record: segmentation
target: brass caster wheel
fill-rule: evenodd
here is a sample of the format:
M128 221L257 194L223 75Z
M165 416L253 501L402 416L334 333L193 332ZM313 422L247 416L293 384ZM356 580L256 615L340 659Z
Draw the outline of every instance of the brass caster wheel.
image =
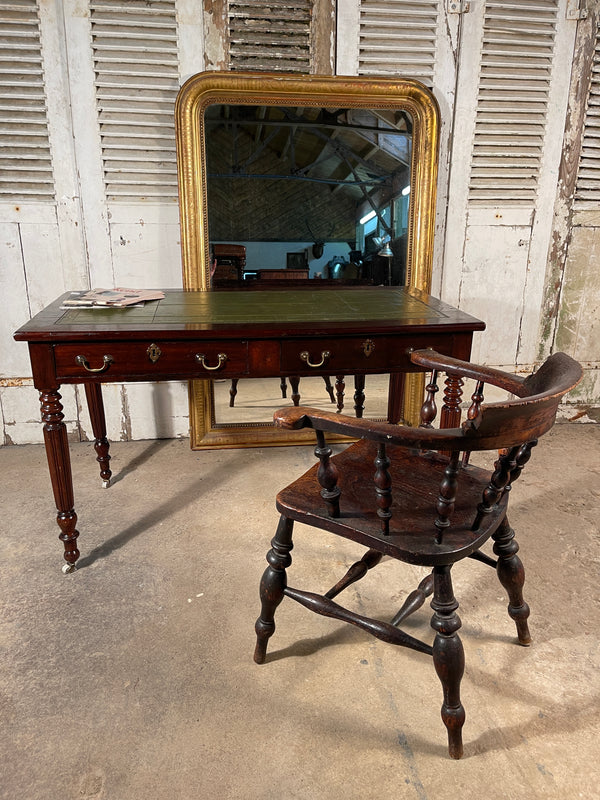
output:
M76 568L75 564L71 564L65 563L62 567L61 569L63 573L64 574L68 574L73 572L77 569Z
M110 479L108 479L102 481L102 488L106 489L110 487Z

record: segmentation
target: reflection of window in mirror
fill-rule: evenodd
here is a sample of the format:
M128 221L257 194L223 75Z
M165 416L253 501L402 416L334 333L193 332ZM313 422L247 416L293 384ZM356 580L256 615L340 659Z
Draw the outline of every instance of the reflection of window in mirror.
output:
M246 262L242 275L220 273L212 285L220 285L223 280L236 280L242 285L264 278L349 281L372 284L404 284L409 200L401 192L409 184L412 149L412 120L405 111L338 108L235 105L208 105L205 114L209 237L212 244L245 247Z

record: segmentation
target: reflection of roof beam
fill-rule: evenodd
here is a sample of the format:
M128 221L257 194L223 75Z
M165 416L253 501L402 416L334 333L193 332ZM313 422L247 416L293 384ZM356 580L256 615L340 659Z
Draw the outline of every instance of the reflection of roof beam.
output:
M259 142L262 135L262 125L258 123L255 133L255 142ZM260 121L264 120L266 112L266 107L263 106L258 109L258 117Z
M379 209L374 203L369 193L365 191L364 185L360 184L361 191L365 199L377 216L379 222L383 227L388 235L392 236L393 234L392 228L388 225ZM356 177L355 171L351 164L347 162L349 168L354 176Z
M292 154L291 159L293 165L295 165L294 141L298 125L294 125L294 126L290 128L286 141L281 153L281 159L286 158L288 150L291 150ZM302 113L299 108L296 113ZM277 127L281 128L282 124Z
M207 177L211 179L226 178L262 179L275 180L294 180L344 186L380 186L386 182L386 177L382 177L369 179L358 179L351 181L347 180L320 178L315 178L299 174L258 174L234 172L235 173L208 173Z
M375 147L372 147L364 156L364 158L368 160L369 159L374 155L376 154L379 148ZM340 189L340 185L332 191L332 194L336 192ZM347 174L351 174L353 173L349 170ZM344 163L347 163L346 159Z
M242 162L238 164L237 155L233 167L241 171L245 170L251 163L258 159L262 152L266 150L271 140L275 138L278 132L274 130L260 142L256 142L256 149ZM235 137L233 141L236 141Z
M373 116L387 124L389 126L400 130L398 123L394 120L396 112L400 114L401 119L404 124L405 132L412 135L412 120L409 113L408 115L405 111L394 112L396 111L381 109L369 109L369 111Z
M319 119L311 120L307 120L300 117L296 118L290 118L285 120L251 119L246 118L237 120L237 124L243 127L267 126L309 128L320 127L318 128L335 130L340 129L358 132L373 133L385 133L391 136L407 137L407 132L393 127L388 128L384 128L377 126L370 126L362 124L350 124L343 122L324 122ZM205 119L205 127L216 127L225 123L222 119L212 119L209 117Z
M387 154L392 156L397 160L409 167L410 161L411 150L410 141L411 135L409 131L400 131L396 129L387 127L367 127L358 125L355 129L358 135L367 141L371 143ZM368 111L389 125L391 122L381 113L374 111ZM361 110L350 110L350 119L360 119ZM402 134L402 140L398 139L398 134Z
M336 138L335 142L324 134L317 130L314 135L324 140L332 149L336 154L343 156L344 160L350 157L364 167L370 172L383 176L390 176L389 172L368 161L363 157L360 156L350 147L341 142Z
M296 126L291 126L290 134L286 139L286 143L280 155L281 160L286 159L291 165L290 175L302 175L328 156L329 151L341 158L341 162L349 164L349 158L357 165L364 167L367 172L374 177L371 181L366 181L365 185L377 184L392 178L392 174L388 171L367 160L378 148L373 146L366 157L358 155L351 147L343 143L335 136L329 136L317 128L312 131L315 137L324 143L316 159L301 170L297 169L295 161L294 132ZM241 175L251 176L244 171L250 164L257 160L260 154L266 150L268 145L277 135L280 131L280 127L275 127L257 146L255 151L242 162L238 162L236 157L233 168ZM359 185L340 178L328 182L341 185ZM237 121L234 125L235 130L242 126Z

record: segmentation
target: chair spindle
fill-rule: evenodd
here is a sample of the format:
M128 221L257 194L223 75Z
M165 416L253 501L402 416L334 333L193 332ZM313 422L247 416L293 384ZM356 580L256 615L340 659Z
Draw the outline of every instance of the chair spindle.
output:
M318 481L322 488L321 495L326 504L329 516L335 518L339 517L340 513L339 499L341 494L341 489L337 486L338 474L337 469L330 459L332 454L332 450L326 442L323 431L317 430L317 445L314 451L315 456L319 458L320 462L317 473Z
M426 387L426 398L421 408L420 417L420 427L425 428L432 428L437 414L437 408L435 400L435 395L438 390L437 379L438 372L434 369L431 374L431 378L429 383Z
M515 460L521 446L517 445L501 453L499 458L494 464L495 469L491 476L489 484L483 492L482 501L478 504L476 516L472 528L473 531L478 530L485 515L491 513L495 505L501 497L510 481L511 469L516 468L516 464Z
M450 518L454 509L458 484L457 477L460 466L460 451L452 451L440 485L440 490L436 506L438 515L434 524L437 529L436 540L438 544L442 541L444 531L450 526Z
M467 412L467 419L471 421L477 418L480 412L480 408L484 400L484 396L483 392L485 384L483 381L478 381L474 392L471 397L471 405ZM463 466L467 466L470 458L470 451L465 451L463 455Z
M522 445L515 459L515 465L511 469L509 481L509 485L512 485L519 477L523 469L531 456L532 448L537 445L537 439L535 439Z
M391 462L386 452L386 448L384 443L378 444L377 455L374 462L376 469L374 477L374 481L378 507L377 514L381 521L382 534L389 535L389 522L392 515L391 509L392 501L392 478L389 469Z

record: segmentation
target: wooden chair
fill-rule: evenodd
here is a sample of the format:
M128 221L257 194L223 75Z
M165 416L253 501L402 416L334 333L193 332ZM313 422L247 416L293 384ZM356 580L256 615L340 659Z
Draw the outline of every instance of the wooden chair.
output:
M304 407L283 409L275 413L276 424L287 429L315 428L317 441L315 453L320 463L278 494L276 504L281 515L260 587L262 609L256 624L257 644L254 658L259 665L265 661L268 640L275 631L274 613L285 595L314 612L354 624L382 640L431 655L443 689L442 719L447 729L450 757L460 758L463 752L461 731L466 716L459 696L464 664L463 648L457 632L461 626L450 573L453 563L469 557L494 567L509 599L508 612L516 624L518 642L525 646L531 642L527 623L529 608L523 598L524 573L513 531L507 519L508 493L529 459L538 438L552 427L561 398L579 382L583 373L579 364L563 353L552 355L537 372L526 378L448 358L428 349L410 354L414 365L433 372L422 411L421 427L416 428L366 421ZM368 549L361 559L352 565L344 577L323 595L292 588L287 584L286 569L290 566L293 524L295 520L357 542ZM336 604L332 599L378 563L383 555L432 569L390 622L369 618ZM433 646L404 632L398 626L431 595ZM363 438L334 457L325 440L325 431ZM493 469L487 470L468 464L471 451L501 449ZM465 422L461 426L459 405L464 377L477 381ZM438 371L447 372L440 429L434 428ZM484 403L484 383L490 383L517 396L505 402ZM480 551L482 546L491 536L496 559Z

